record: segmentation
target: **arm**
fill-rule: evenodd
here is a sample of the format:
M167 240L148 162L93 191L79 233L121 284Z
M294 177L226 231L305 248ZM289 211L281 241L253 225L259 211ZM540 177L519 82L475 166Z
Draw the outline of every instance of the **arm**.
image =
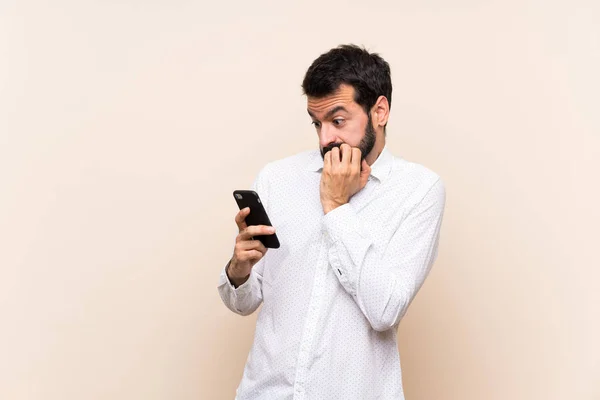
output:
M256 234L261 227L257 226L247 227L244 220L248 213L241 210L236 218L240 233L236 239L236 246L233 257L222 270L219 280L218 291L223 302L231 311L244 316L253 313L262 302L262 279L267 250L258 240L252 240L253 233ZM268 203L267 164L259 173L252 186L252 190L256 191L260 196L268 212ZM246 269L251 268L249 272L244 272L243 277L233 278L232 269L239 273L241 269ZM243 262L238 256L246 253ZM245 264L242 268L237 267Z
M445 190L442 181L438 179L429 189L421 201L417 203L397 229L386 248L379 250L374 248L372 240L362 230L358 217L349 203L336 208L325 215L323 221L328 240L328 255L329 261L341 285L352 296L375 331L384 331L396 325L403 316L425 279L437 255L438 242L445 201Z

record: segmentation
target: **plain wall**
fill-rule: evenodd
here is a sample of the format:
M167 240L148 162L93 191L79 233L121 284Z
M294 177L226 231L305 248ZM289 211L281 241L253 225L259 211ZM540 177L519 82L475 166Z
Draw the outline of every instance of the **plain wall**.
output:
M4 400L187 399L232 399L251 345L256 315L244 318L227 311L216 290L218 275L232 253L235 234L233 189L248 188L260 168L267 162L319 146L299 87L305 70L318 55L341 43L357 43L381 54L392 66L394 92L387 138L392 153L432 168L444 178L448 196L438 261L401 324L399 340L407 399L516 400L600 399L600 264L598 255L600 187L600 4L596 1L278 1L1 1L0 12L0 398Z

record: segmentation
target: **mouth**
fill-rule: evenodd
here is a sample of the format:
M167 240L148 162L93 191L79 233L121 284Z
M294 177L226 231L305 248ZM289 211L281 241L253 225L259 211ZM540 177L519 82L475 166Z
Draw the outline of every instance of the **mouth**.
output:
M329 145L322 148L321 150L321 154L324 159L325 154L330 151L334 148L338 148L339 149L343 143L333 143ZM340 161L342 156L342 155L340 151Z
M321 154L324 160L324 158L325 154L330 151L334 148L338 148L339 149L343 143L333 143L321 149ZM362 172L362 160L364 160L366 155L361 153L361 170ZM342 159L342 154L340 150L340 162Z

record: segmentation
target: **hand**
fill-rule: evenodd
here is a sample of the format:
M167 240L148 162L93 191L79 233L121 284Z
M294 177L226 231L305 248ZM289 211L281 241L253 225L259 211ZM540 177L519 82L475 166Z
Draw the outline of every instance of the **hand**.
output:
M344 143L339 148L335 147L324 155L324 168L321 176L320 191L321 202L325 214L334 209L348 202L352 196L365 187L372 168L361 157L361 150Z
M246 282L249 277L252 267L267 253L267 248L258 240L253 239L254 236L265 235L270 235L275 233L275 228L263 225L257 225L247 226L245 220L250 212L250 208L246 207L238 212L234 220L238 226L239 232L236 238L236 242L233 256L226 270L227 275L236 288Z

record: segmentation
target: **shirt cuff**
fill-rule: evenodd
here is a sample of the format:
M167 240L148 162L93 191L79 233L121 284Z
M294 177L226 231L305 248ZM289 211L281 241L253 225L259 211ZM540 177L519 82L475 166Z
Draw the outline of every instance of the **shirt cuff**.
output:
M344 237L347 232L360 232L360 224L357 216L352 206L348 203L338 207L324 215L323 220L323 224L326 235L330 242L331 245Z
M229 263L222 269L219 281L219 286L225 285L228 286L234 296L240 296L246 294L250 291L251 287L252 273L244 283L236 288L230 280L227 275L226 271Z
M372 244L371 239L365 236L361 228L360 219L351 205L347 203L331 211L324 216L323 221L323 227L328 245L328 256L330 264L339 280L349 294L356 295L359 276L362 265L368 251Z

